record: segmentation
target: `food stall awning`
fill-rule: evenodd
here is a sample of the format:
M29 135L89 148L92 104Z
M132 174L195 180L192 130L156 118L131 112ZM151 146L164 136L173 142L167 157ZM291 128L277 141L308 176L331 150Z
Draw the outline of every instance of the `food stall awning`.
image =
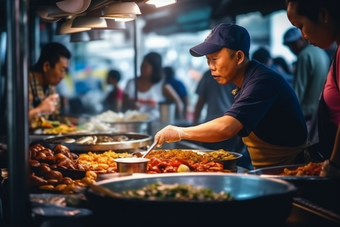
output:
M235 21L235 17L238 15L258 11L264 16L276 11L285 9L285 3L281 0L213 0L205 1L183 0L178 0L177 3L163 8L158 8L148 5L141 5L142 18L146 19L146 23L143 29L144 33L154 32L159 34L166 35L175 33L199 31L212 28L212 27L221 22L226 22L226 23Z

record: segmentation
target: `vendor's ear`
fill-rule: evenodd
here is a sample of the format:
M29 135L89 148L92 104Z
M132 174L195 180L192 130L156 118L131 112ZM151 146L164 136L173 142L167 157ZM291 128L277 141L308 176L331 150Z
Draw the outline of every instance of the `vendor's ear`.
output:
M321 23L323 23L327 24L329 21L330 15L329 17L329 12L325 7L324 9L323 7L319 9L319 13L318 16L319 14L318 18Z
M43 65L43 71L45 72L51 68L50 63L47 61L45 61Z
M239 51L236 51L235 55L237 59L238 62L241 63L244 61L245 57L245 55L242 51L238 50Z

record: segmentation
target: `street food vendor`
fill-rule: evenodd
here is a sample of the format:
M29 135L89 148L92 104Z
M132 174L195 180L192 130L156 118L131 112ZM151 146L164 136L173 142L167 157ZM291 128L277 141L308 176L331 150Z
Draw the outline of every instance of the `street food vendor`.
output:
M169 125L157 132L154 139L159 147L165 142L174 142L182 140L189 140L205 142L216 142L231 138L237 135L241 136L249 152L252 164L256 168L293 164L299 152L306 146L307 134L307 129L304 117L298 100L294 91L284 77L257 61L249 59L250 39L248 31L244 28L235 24L226 24L222 23L214 27L203 43L190 48L190 54L195 57L206 56L207 62L212 75L217 82L222 85L233 82L237 87L232 91L235 101L231 108L225 111L224 115L205 123L190 127L180 127Z
M32 69L29 75L29 121L39 116L43 116L47 118L52 115L56 115L59 114L59 105L60 107L59 95L55 91L55 87L65 76L69 66L69 60L71 56L70 52L63 44L52 42L47 44L42 48L40 56L38 60Z

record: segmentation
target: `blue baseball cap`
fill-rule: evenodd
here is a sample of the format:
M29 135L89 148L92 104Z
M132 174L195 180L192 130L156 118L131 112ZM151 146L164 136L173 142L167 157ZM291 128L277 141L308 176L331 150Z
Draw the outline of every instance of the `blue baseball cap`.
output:
M190 50L190 54L195 57L199 57L216 52L225 47L234 50L242 50L245 54L249 54L250 44L250 36L247 30L240 26L233 24L227 24L223 23L214 27L207 37L204 42L191 48Z
M301 38L302 38L302 36L301 32L298 28L294 27L289 29L288 29L284 35L283 40L283 44L286 45L289 43L293 42Z

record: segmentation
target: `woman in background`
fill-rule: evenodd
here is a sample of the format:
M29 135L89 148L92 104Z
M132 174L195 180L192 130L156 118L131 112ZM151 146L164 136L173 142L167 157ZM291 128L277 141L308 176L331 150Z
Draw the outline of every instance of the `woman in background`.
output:
M166 99L174 101L176 104L177 110L181 112L178 113L183 113L183 104L180 98L175 91L169 84L165 84L164 80L162 64L162 56L155 52L151 52L144 56L141 66L141 74L135 81L135 78L129 80L124 91L123 108L125 111L131 109L137 110L143 113L147 113L151 119L159 119L160 115L159 107L159 103L165 101ZM135 98L135 88L137 85L137 101Z
M320 99L318 113L318 131L320 147L320 151L323 155L325 159L320 176L340 176L340 126L340 92L339 88L340 80L340 53L339 48L337 48L329 71L327 77ZM300 30L304 39L308 40L311 44L319 47L323 49L327 49L335 42L340 45L340 16L339 12L340 6L340 1L328 0L286 0L288 18L292 24Z

